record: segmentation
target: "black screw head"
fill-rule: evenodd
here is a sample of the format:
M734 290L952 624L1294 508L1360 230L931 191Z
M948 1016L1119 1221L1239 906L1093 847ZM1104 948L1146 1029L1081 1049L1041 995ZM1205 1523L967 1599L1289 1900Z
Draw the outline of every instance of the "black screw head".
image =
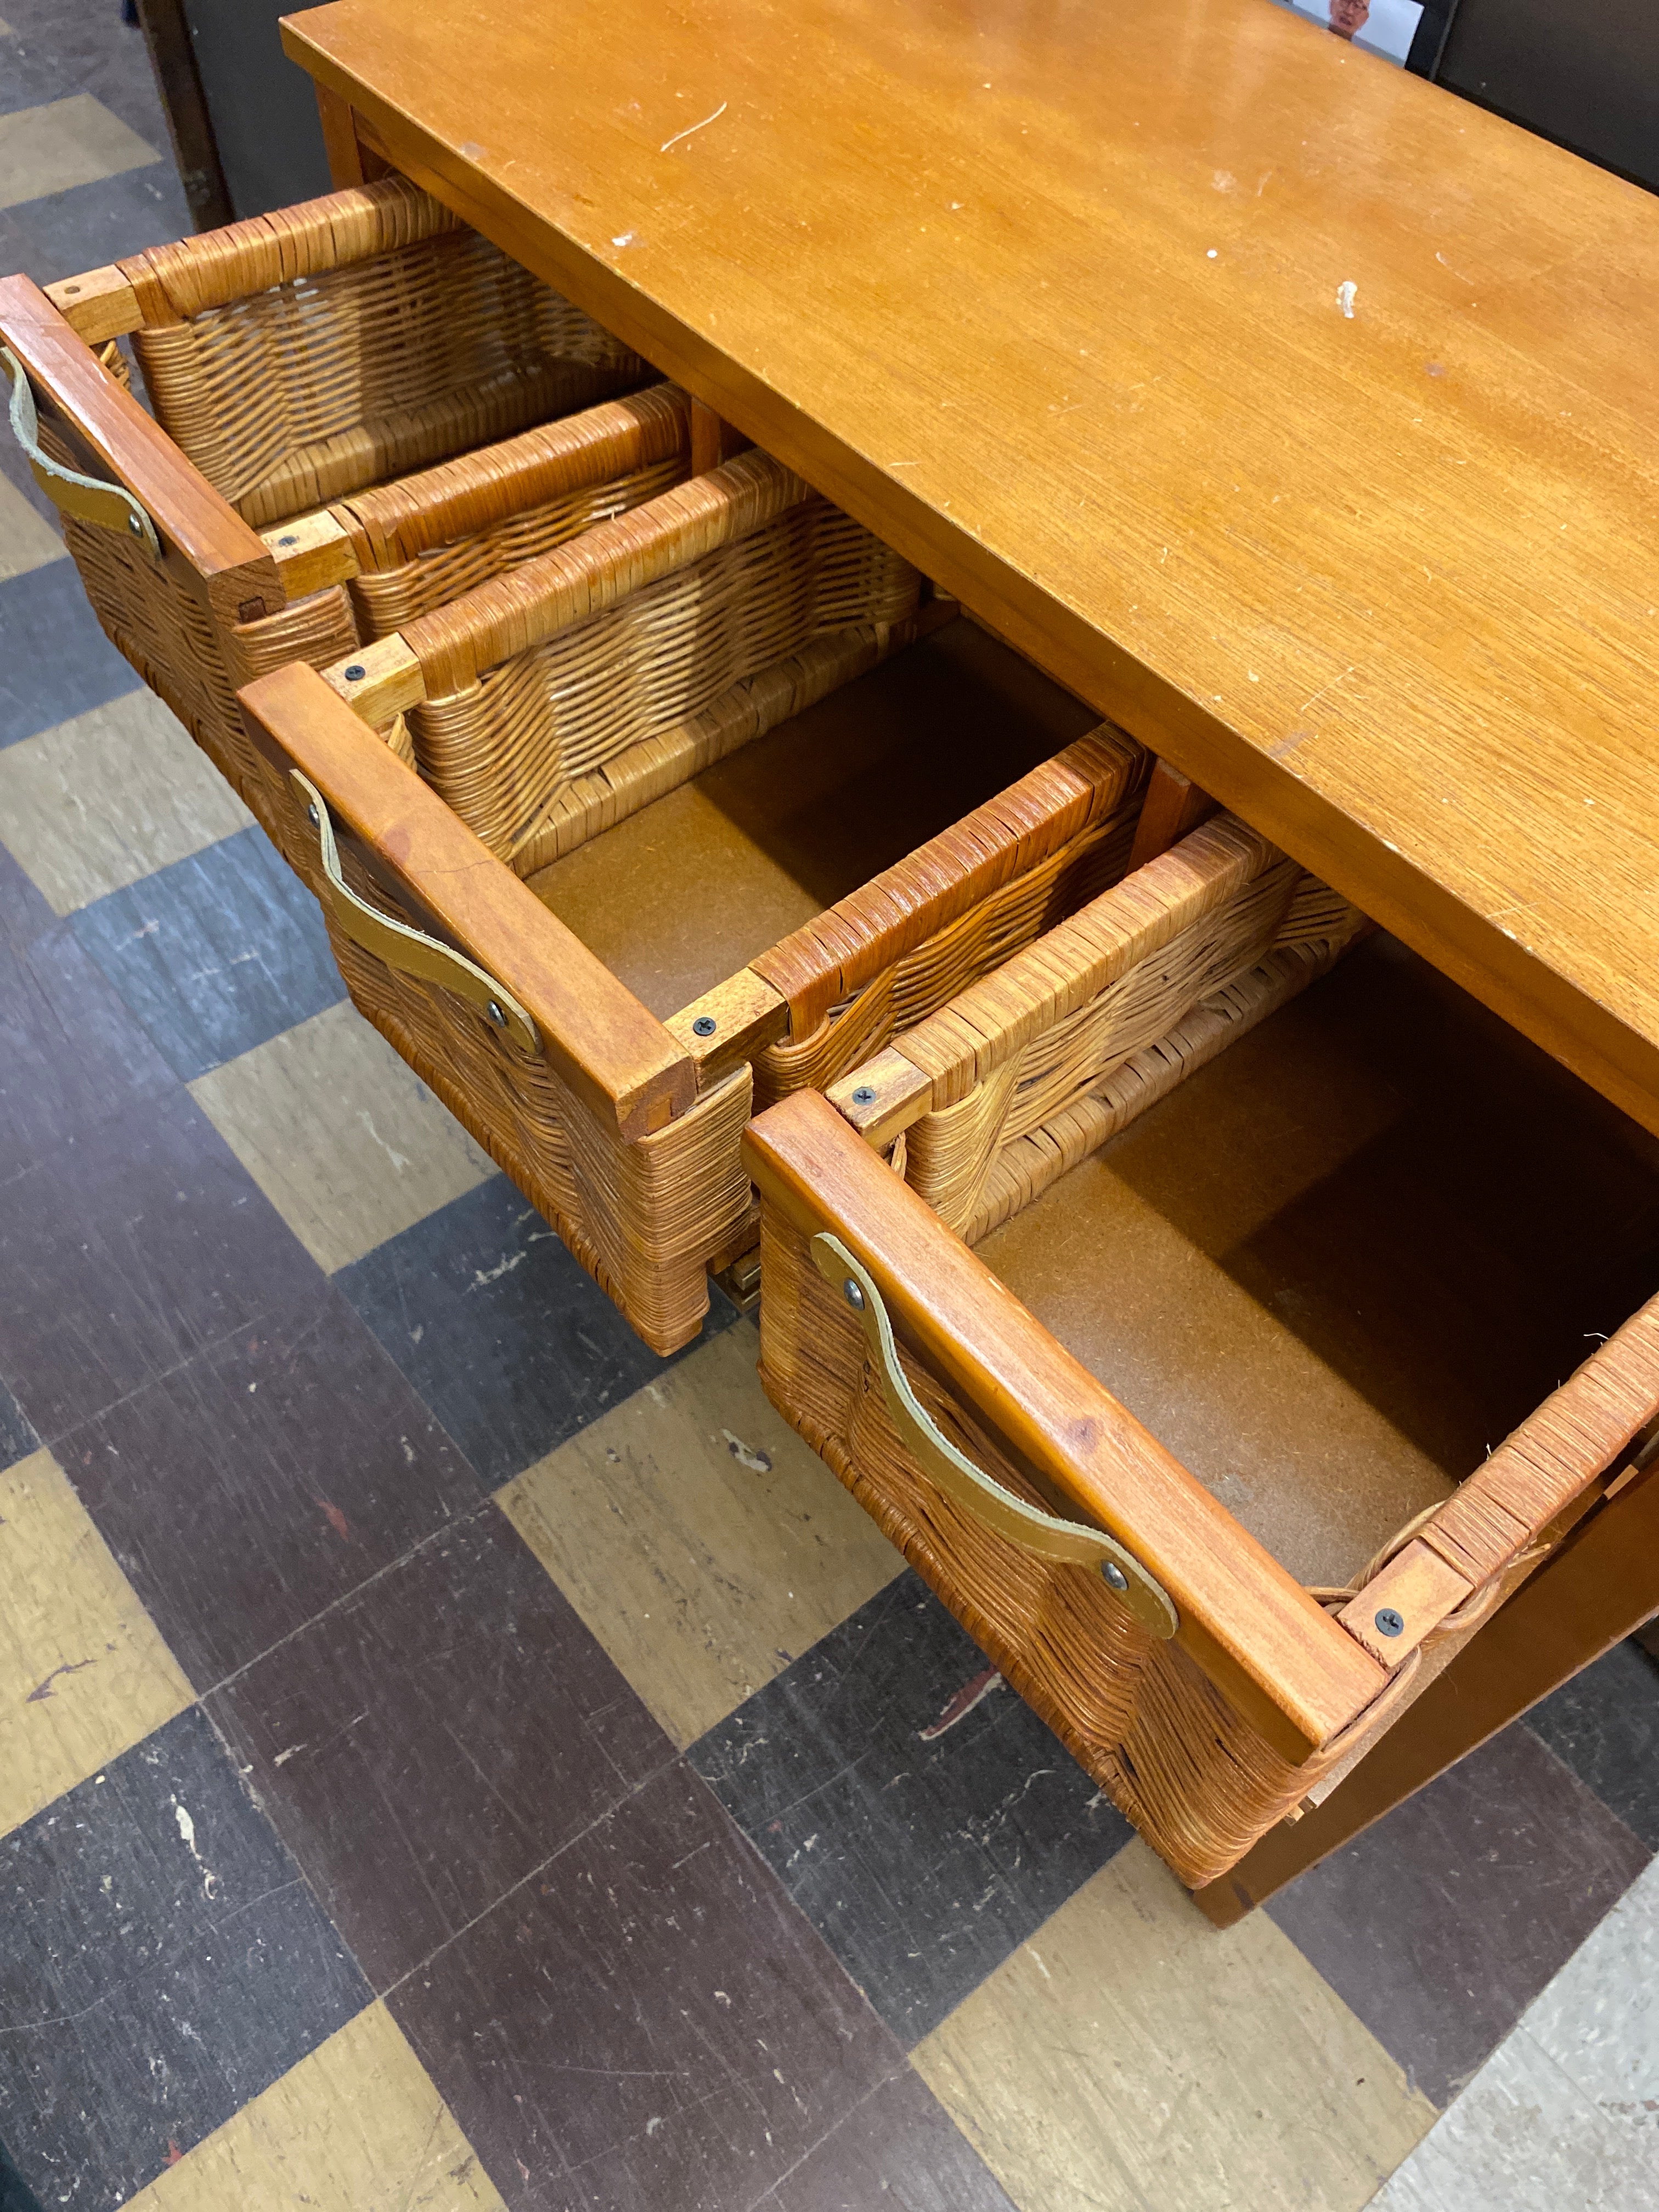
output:
M364 665L354 663L347 666L343 672L346 681L354 683L366 678L367 671Z
M1394 1607L1383 1607L1375 1614L1375 1626L1379 1633L1387 1638L1395 1638L1403 1633L1405 1626L1403 1616Z
M1116 1563L1109 1559L1103 1563L1101 1570L1103 1578L1112 1589L1121 1595L1127 1592L1128 1586L1128 1580L1122 1570Z
M866 1107L876 1103L877 1092L874 1087L868 1085L861 1085L855 1088L852 1094L853 1103L857 1106Z
M707 1014L696 1018L692 1024L694 1034L699 1036L708 1036L715 1033L717 1027L716 1018Z
M277 543L284 547L296 544L299 541L296 535L290 533L279 537Z

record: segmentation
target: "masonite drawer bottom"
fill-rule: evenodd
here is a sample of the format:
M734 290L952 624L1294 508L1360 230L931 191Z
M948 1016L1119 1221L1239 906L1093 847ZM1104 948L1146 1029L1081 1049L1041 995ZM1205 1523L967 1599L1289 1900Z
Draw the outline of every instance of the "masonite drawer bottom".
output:
M1417 1514L1436 1508L1640 1300L1659 1229L1659 1148L1387 937L1377 935L980 1243L977 1254L1043 1326L1142 1421L1300 1583L1316 1588L1358 1587L1370 1562Z
M1189 1884L1216 1879L1274 1822L1333 1786L1617 1475L1659 1420L1659 1297L1652 1297L1659 1179L1651 1141L1386 940L1371 939L1309 991L1322 957L1282 917L1319 913L1311 878L1284 906L1272 854L1223 817L816 1099L788 1099L752 1125L744 1152L763 1196L762 1373L769 1393L1088 1769ZM1101 1571L1104 1540L1173 1607L1174 1624ZM872 1334L872 1310L885 1311L919 1428ZM1022 1523L952 1470L952 1449L1000 1487ZM1031 1506L1070 1530L1032 1532Z
M770 948L1099 725L1097 715L969 621L954 620L528 878L531 889L657 1017L666 1022ZM1085 896L1081 882L1066 895L1074 905ZM1127 847L1114 855L1120 873Z

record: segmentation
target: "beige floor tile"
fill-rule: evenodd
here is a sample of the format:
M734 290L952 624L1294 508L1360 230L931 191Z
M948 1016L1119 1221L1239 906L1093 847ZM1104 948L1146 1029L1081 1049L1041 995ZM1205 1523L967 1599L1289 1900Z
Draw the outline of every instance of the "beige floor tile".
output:
M42 1448L0 1474L0 1834L10 1831L173 1717L192 1701L191 1687L51 1454Z
M504 2212L502 2201L417 2058L382 2004L375 2002L132 2198L128 2212Z
M332 1273L489 1177L495 1166L420 1079L348 1002L343 1001L190 1084L192 1094L263 1190L321 1266Z
M893 1578L902 1559L766 1400L755 1370L757 1343L753 1325L744 1322L716 1337L498 1492L503 1509L641 1696L678 1744L688 1745Z
M174 716L149 690L140 688L0 751L0 836L58 915L68 914L246 827L253 818Z
M25 495L5 477L0 475L0 583L66 556L66 549L58 531L38 512ZM3 383L0 381L0 400L3 400Z
M1136 1840L1100 1872L917 2048L914 2062L1024 2212L1357 2212L1435 2121L1434 2107L1407 2087L1400 2069L1269 1919L1260 1912L1224 1934L1214 1932L1148 1847Z
M158 153L91 94L82 94L0 116L0 207L10 206L144 166L159 160Z

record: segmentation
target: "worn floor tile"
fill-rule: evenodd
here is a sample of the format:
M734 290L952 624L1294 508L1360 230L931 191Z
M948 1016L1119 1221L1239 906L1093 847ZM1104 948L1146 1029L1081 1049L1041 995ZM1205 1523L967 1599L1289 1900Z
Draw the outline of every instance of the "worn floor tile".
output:
M173 163L168 161L96 183L73 187L9 209L0 208L0 260L44 285L190 234L195 225ZM164 125L157 140L166 139Z
M1523 2010L1649 1861L1648 1850L1535 1736L1520 1726L1505 1731L1274 1898L1266 1910L1437 2106L1444 2106L1513 2026Z
M0 946L21 950L53 925L54 917L40 892L0 842ZM0 1074L3 1074L3 1060L0 1059Z
M33 916L18 911L25 902L7 898L18 872L9 855L0 852L0 909L11 908L20 925L15 934L0 926L0 1185L70 1139L177 1088L177 1080L66 922L56 921L42 902Z
M131 2212L286 2212L300 2206L314 2212L503 2212L501 2199L403 2036L381 2003L371 2004L131 2201Z
M896 1577L902 1558L767 1401L757 1375L755 1329L740 1322L580 1431L499 1493L502 1508L677 1744L690 1744Z
M213 1696L210 1708L251 1771L254 1788L377 1989L386 1990L666 1761L672 1747L494 1506L486 1502L473 1514L314 1620Z
M186 1081L252 1048L345 996L317 902L256 827L251 827L79 909L71 921L78 939L104 970L175 1073Z
M10 2156L41 2200L96 2212L120 2204L338 2028L368 2000L362 1978L264 1818L252 1804L199 1708L191 1708L0 1843L0 2094Z
M6 746L133 689L139 681L133 669L103 635L72 562L65 559L0 583L0 746ZM0 216L0 258L10 265L3 215Z
M1659 1661L1632 1642L1626 1642L1561 1687L1527 1714L1526 1723L1652 1850L1659 1850Z
M33 505L7 480L0 477L0 583L67 557L64 540L52 525L40 515Z
M146 688L126 694L0 752L0 835L60 915L69 914L249 826L252 817L173 714Z
M1371 2212L1651 2212L1659 2183L1650 2145L1606 2118L1526 2033L1516 2030L1492 2055L1462 2095L1371 2201Z
M197 1101L319 1264L331 1273L496 1174L494 1164L404 1060L346 1000L197 1079L191 1086Z
M9 1391L0 1382L0 1471L3 1471L33 1452L38 1447L40 1440Z
M896 2046L695 1776L677 1762L586 1832L393 1993L390 2006L514 2212L729 2212L750 2205L902 2063Z
M754 2212L878 2212L884 2206L895 2212L1016 2212L1016 2206L919 2076L908 2066L879 2087L763 2197Z
M191 1686L56 1462L40 1449L0 1474L0 1833L7 1833L169 1720L193 1700Z
M1522 2015L1522 2028L1563 2070L1604 2117L1639 2136L1659 2183L1659 1861L1654 1862Z
M914 2055L917 2069L1024 2212L1356 2212L1434 2120L1433 2107L1407 2087L1397 2066L1272 1923L1258 1913L1223 1935L1212 1930L1149 1848L1137 1840L1087 1885L950 2016Z
M273 1309L313 1291L321 1279L315 1267L186 1096L179 1092L128 1105L118 1118L71 1137L0 1186L0 1375L46 1443Z
M123 7L65 9L58 0L6 0L12 50L5 56L6 75L0 81L0 104L8 108L32 106L77 91L90 92L155 147L167 144L166 125L146 56L142 28L124 20Z
M198 1688L204 1690L248 1662L478 1502L477 1477L369 1333L333 1291L315 1277L305 1295L285 1301L60 1438L57 1449L88 1510Z
M340 1272L335 1279L491 1487L515 1475L665 1368L566 1249L555 1231L505 1177L497 1175ZM730 1303L711 1286L711 1310L701 1341L736 1318Z
M991 1672L982 1654L916 1577L906 1571L696 1745L689 1755L888 2023L908 2045L926 2033L1128 1840L1129 1826L1028 1707Z
M157 161L159 154L92 95L82 93L46 104L0 115L0 206L7 207Z

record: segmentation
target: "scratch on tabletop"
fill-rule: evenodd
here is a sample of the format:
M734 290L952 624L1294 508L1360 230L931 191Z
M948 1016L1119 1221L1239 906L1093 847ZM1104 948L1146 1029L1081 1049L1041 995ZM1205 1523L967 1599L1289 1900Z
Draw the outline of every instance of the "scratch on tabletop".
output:
M659 153L665 153L674 145L710 125L726 112L730 101L722 100L719 106L709 115L672 137L661 144Z

